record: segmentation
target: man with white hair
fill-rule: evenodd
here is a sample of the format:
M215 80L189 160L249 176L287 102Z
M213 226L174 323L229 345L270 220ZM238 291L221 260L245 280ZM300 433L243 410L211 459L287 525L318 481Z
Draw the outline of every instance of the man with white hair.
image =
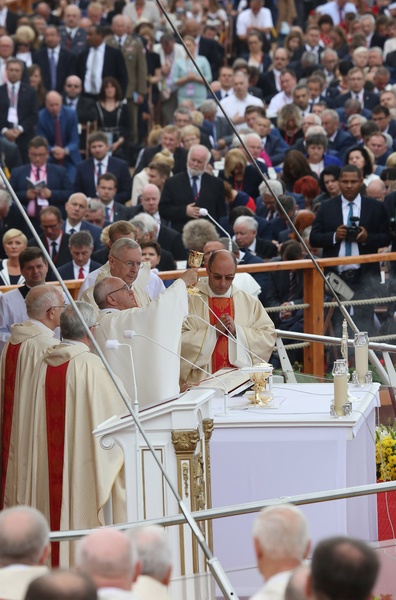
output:
M360 19L360 23L362 31L366 38L366 44L368 48L377 47L384 48L385 38L380 35L376 33L376 19L374 15L370 13L367 13L362 15Z
M60 288L50 285L38 285L30 290L25 299L28 320L11 326L11 336L1 355L0 370L0 400L2 408L1 452L2 458L2 478L0 507L28 504L29 495L26 485L26 470L32 443L30 428L32 416L32 404L28 401L30 385L35 367L47 348L56 346L59 342L54 336L54 331L59 325L60 317L64 304L64 299Z
M255 215L263 217L269 222L278 217L276 201L269 189L270 188L278 197L284 193L283 184L278 180L267 180L266 182L262 182L259 187L260 197L256 200L257 206Z
M253 525L253 538L258 568L266 583L257 593L252 596L251 600L283 600L286 587L291 574L294 569L300 566L307 557L310 547L310 543L307 520L301 510L289 504L285 504L281 506L272 506L262 510Z
M190 220L200 218L200 209L204 208L218 222L226 213L224 186L222 180L206 172L206 168L209 162L211 155L210 151L204 146L197 144L190 148L187 159L187 171L173 176L166 181L161 196L159 210L161 218L170 221L172 228L181 233L185 224Z
M127 412L122 398L101 360L90 351L91 343L86 328L92 333L96 325L95 310L85 302L76 302L83 319L83 324L71 304L61 313L60 324L63 342L54 348L49 348L39 362L32 381L30 399L33 405L32 434L35 440L31 458L31 470L27 475L31 485L31 503L45 514L53 531L95 528L105 524L105 505L111 497L114 523L125 522L125 491L123 487L123 452L117 445L105 452L101 447L100 440L92 435L92 431L100 424L115 415L121 416ZM52 565L66 567L73 561L73 543L52 544ZM122 383L118 381L120 389L124 389Z
M136 550L130 537L122 532L110 529L99 529L89 534L79 542L77 550L77 567L79 571L89 576L93 581L98 590L98 599L103 600L114 600L114 598L136 599L135 593L131 589L140 571L140 565Z
M172 571L172 555L169 543L164 528L154 525L152 526L145 526L133 529L130 533L133 543L137 550L138 558L141 565L141 571L133 589L138 599L145 600L169 600L166 587L169 583Z
M254 217L246 216L241 216L236 219L233 226L234 236L239 248L244 251L248 250L253 254L268 260L277 256L277 247L270 241L257 237L258 224L256 219Z
M49 528L47 521L41 513L34 508L26 506L18 506L2 510L0 514L0 593L2 598L8 598L12 600L23 600L30 582L43 575L48 573L47 561L50 553Z
M140 245L145 242L156 242L159 226L156 220L150 215L146 213L141 213L129 221L137 228L137 241ZM161 256L160 261L157 266L159 271L174 270L176 269L176 264L172 253L161 247Z
M184 316L187 311L187 296L186 287L195 284L198 278L196 269L188 269L167 289L159 297L144 307L137 307L134 296L123 280L117 277L102 278L94 287L94 299L100 310L98 317L99 328L95 333L95 338L114 371L124 383L131 398L139 404L140 408L167 399L177 397L179 393L179 358L180 333ZM134 382L131 372L131 355L123 349L116 352L106 347L106 342L110 339L123 340L125 330L134 330L137 334L136 338L125 340L133 349L133 357L138 397L136 398ZM147 359L149 355L152 362L151 376L147 377Z

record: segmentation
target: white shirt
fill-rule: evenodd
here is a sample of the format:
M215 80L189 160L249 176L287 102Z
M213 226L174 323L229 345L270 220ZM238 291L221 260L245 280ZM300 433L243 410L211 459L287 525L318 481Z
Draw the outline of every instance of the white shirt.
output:
M245 99L239 100L235 94L221 100L221 104L228 116L232 119L236 114L239 116L243 116L247 107L252 105L257 106L264 106L262 101L258 98L250 94L246 95ZM241 123L235 126L238 129L245 127L245 123ZM222 117L223 113L218 108L217 116Z
M254 27L258 29L273 29L273 22L271 13L269 9L262 7L256 15L249 9L244 10L238 15L236 25L237 36L247 36L247 27Z
M62 233L56 240L52 240L47 237L46 238L47 246L49 249L49 253L52 258L52 252L53 245L54 241L56 245L55 251L55 253L56 255L59 251L60 245L62 238Z
M343 222L345 226L348 222L348 217L351 203L341 195L342 206ZM352 201L353 207L353 216L360 218L361 208L361 198L360 194ZM356 264L348 264L338 268L339 272L346 270L357 269L362 265ZM358 244L355 242L351 242L351 256L359 256L359 251ZM338 256L341 257L346 257L346 242L342 241L340 245Z
M0 26L5 27L6 25L6 21L8 10L6 7L0 10Z
M74 279L79 279L79 276L80 268L82 268L84 277L84 280L89 273L90 264L91 260L89 259L87 263L83 266L81 267L78 265L73 261L73 267L74 275Z
M322 5L316 8L316 12L320 14L326 14L331 16L333 20L334 26L340 25L340 10L341 11L342 19L344 19L346 13L352 13L357 14L357 10L355 5L351 2L347 2L341 10L336 1L337 0L333 0Z
M86 67L86 71L84 81L84 89L87 93L91 93L98 94L102 83L102 77L104 58L106 44L102 43L99 47L95 48L90 48L87 60ZM94 71L95 75L96 90L92 90L91 77L93 63L95 67Z
M94 159L94 170L95 186L97 185L98 181L98 164L101 163L101 174L103 174L107 172L108 164L108 155L106 155L103 159L99 160L95 158Z
M52 53L54 53L54 58L56 66L59 60L60 46L60 45L52 49L48 48L47 49L49 61L50 59L51 61Z
M74 232L72 233L76 233L80 231L81 229L81 222L76 225L71 225L68 219L66 219L65 224L65 233L71 235L71 231L73 228Z
M282 90L272 98L269 105L267 109L267 117L273 118L277 116L279 111L284 105L293 103L293 94L289 98Z

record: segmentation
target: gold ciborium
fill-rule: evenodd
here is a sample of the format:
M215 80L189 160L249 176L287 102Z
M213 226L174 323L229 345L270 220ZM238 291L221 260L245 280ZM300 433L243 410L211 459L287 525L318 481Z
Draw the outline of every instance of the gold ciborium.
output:
M189 250L188 261L187 260L188 264L191 268L197 268L201 267L203 260L204 256L203 252L193 250ZM199 291L197 290L195 286L188 286L187 290L188 294L193 295L199 295Z
M272 400L272 394L267 388L268 380L273 371L273 366L268 363L263 362L249 367L250 379L253 383L253 387L252 391L247 393L246 395L251 404L258 406L267 406Z

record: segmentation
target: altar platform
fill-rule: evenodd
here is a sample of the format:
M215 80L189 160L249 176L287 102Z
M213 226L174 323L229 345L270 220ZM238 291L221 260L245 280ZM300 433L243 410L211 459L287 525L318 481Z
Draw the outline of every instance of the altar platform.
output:
M350 386L351 393L358 399L353 401L353 413L347 417L335 418L330 416L329 411L334 389L333 384L274 384L275 397L272 408L248 407L245 397L235 397L229 400L229 414L224 416L222 398L211 399L211 415L214 420L214 429L211 441L212 506L217 507L283 497L287 502L287 496L374 483L376 479L375 454L375 426L376 408L379 404L379 383L358 388ZM252 524L256 515L244 515L230 518L218 519L213 522L214 552L227 572L238 596L251 596L262 584L260 575L250 568L255 562L252 540ZM369 541L377 541L377 525L376 496L369 496L310 505L302 508L308 517L313 543L325 537L338 534L347 534Z

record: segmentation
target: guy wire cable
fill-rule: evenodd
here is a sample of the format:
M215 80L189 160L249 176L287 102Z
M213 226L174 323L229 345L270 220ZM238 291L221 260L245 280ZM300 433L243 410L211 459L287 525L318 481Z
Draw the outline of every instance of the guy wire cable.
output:
M168 15L160 0L154 0L189 57L212 96L218 107L232 129L235 135L262 179L270 193L275 200L277 206L282 212L290 226L296 235L323 281L331 291L342 314L355 334L360 331L351 316L341 302L341 300L321 269L312 253L296 228L294 223L281 203L278 196L268 184L268 179L260 169L258 165L232 121L225 111L220 101L215 94L211 86L184 41L176 27ZM381 368L380 362L374 352L369 350L371 361L379 368Z
M73 307L99 357L102 361L125 405L128 412L128 416L132 416L135 424L153 456L155 461L178 504L180 511L184 516L193 534L197 540L207 560L207 563L214 578L225 596L229 600L237 600L237 596L222 567L217 557L213 555L200 529L191 512L183 501L161 462L160 461L154 448L146 434L138 415L134 409L130 404L127 397L119 385L116 377L85 321L79 309L60 275L49 254L32 224L20 201L6 176L2 167L0 167L0 175L6 187L33 235L37 243L47 260L70 303Z

